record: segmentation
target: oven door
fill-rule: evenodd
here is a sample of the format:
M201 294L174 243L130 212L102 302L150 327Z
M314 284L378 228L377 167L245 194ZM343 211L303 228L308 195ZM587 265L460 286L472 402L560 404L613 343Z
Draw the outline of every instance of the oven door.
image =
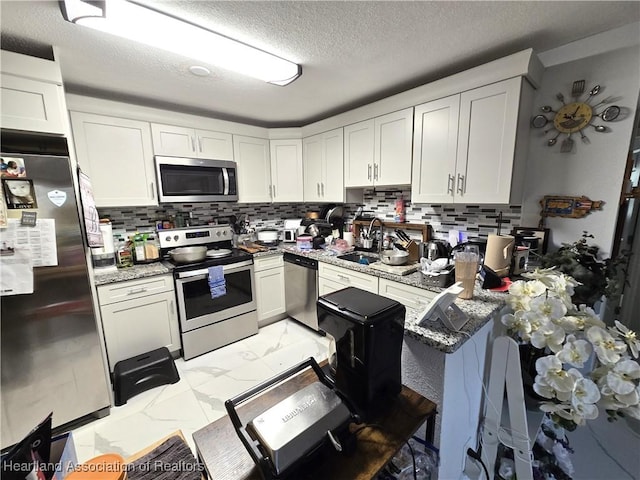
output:
M252 260L223 266L226 289L225 295L212 299L208 281L208 269L180 272L176 281L176 290L179 312L180 323L182 332L186 332L256 310L255 291Z

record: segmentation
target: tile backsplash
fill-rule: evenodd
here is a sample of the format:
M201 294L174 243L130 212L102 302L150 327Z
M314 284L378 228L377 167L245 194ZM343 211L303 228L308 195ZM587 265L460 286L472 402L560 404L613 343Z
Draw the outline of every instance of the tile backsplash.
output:
M505 234L510 232L513 227L520 226L521 210L520 205L498 205L410 204L410 189L394 189L374 190L364 190L363 204L345 204L347 221L352 221L359 206L364 210L389 221L393 221L396 199L402 197L405 202L406 221L412 223L426 223L431 225L434 238L447 240L449 230L456 229L465 234L470 240L486 238L488 234L496 233L500 214L502 219L501 233ZM241 204L226 202L222 203L167 204L156 207L99 208L100 218L110 218L113 226L114 235L123 237L138 231L153 231L157 222L171 217L181 212L185 219L191 217L194 224L206 224L210 222L226 223L233 214L241 221L247 214L252 227L257 229L269 227L282 228L284 218L302 218L307 211L321 211L324 205L300 203L274 204Z

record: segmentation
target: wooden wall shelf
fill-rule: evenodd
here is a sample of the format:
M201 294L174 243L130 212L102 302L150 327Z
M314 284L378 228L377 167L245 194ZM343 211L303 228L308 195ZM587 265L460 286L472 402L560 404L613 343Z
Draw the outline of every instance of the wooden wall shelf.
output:
M384 221L382 226L386 230L397 230L395 229L410 231L417 231L421 233L423 242L426 242L430 240L430 230L428 224L390 222ZM353 220L353 230L354 238L358 241L362 227L368 228L372 220ZM378 225L376 221L376 226Z

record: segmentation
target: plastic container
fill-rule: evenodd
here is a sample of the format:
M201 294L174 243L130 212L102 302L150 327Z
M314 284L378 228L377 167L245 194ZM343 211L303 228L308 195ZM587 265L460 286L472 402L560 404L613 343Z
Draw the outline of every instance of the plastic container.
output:
M310 235L299 235L296 239L296 245L299 250L312 250L313 244L312 246L313 237Z

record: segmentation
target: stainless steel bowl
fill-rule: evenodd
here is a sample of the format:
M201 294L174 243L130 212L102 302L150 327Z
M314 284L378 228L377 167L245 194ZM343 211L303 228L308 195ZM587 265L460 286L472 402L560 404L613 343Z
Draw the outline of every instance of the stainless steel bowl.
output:
M380 258L383 263L396 266L400 265L404 265L408 260L409 256L409 252L405 251L397 250L385 250L380 253Z
M168 253L175 262L180 263L191 263L201 261L206 258L207 248L206 246L192 246L190 247L179 247L169 251Z

